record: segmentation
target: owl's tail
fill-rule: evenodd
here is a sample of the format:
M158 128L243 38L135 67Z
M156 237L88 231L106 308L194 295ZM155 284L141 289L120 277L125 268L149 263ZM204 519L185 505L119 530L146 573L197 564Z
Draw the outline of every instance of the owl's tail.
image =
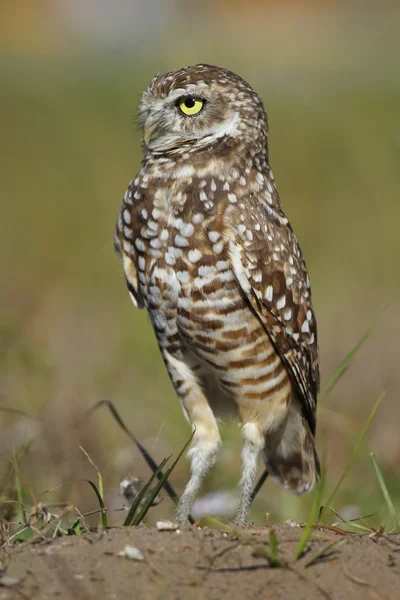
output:
M267 431L265 435L265 446L263 451L265 463L271 477L289 491L296 494L303 494L311 490L320 474L320 465L315 446L314 437L297 399L293 398L286 420L278 428Z

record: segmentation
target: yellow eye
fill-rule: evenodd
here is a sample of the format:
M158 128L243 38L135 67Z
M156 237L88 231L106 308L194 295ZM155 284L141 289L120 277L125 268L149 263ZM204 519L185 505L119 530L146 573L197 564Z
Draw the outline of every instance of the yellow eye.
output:
M192 116L198 114L202 109L204 105L204 101L201 99L193 97L184 97L179 99L177 104L180 110L184 115L188 116Z

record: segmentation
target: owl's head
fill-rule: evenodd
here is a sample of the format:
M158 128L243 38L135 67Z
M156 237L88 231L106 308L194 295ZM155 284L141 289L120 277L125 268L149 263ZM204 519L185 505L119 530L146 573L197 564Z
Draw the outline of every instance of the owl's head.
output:
M267 142L267 119L262 102L251 86L233 72L210 65L197 65L183 68L177 71L156 76L149 87L144 93L139 108L139 122L143 130L143 140L146 150L158 155L176 153L200 151L225 141L231 146L249 144L255 149L259 143L261 147L265 147Z

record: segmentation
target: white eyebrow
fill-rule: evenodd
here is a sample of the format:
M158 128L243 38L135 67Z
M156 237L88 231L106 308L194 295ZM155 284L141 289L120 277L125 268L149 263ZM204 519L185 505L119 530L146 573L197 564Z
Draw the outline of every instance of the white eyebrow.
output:
M168 96L168 100L178 100L182 96L189 95L198 96L202 98L204 97L204 90L198 86L194 84L190 84L183 88L178 88L170 92Z

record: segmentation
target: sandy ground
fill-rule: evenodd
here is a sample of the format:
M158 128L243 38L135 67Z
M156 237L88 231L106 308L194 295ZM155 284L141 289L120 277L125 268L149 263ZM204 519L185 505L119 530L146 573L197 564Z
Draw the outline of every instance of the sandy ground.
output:
M133 599L200 600L271 599L275 598L305 600L310 598L392 600L400 599L400 536L386 538L361 535L343 537L330 531L316 530L303 557L294 563L293 555L302 530L283 523L274 527L279 542L279 556L289 564L284 568L272 568L263 554L269 547L269 530L251 528L240 530L239 539L217 530L190 527L177 531L162 532L146 527L116 529L73 537L62 537L52 541L29 544L3 550L1 556L3 573L0 577L0 600L12 600L16 598L55 599ZM119 556L127 544L138 548L144 557L139 561ZM306 565L332 542L340 541L327 555L316 559L310 566Z

